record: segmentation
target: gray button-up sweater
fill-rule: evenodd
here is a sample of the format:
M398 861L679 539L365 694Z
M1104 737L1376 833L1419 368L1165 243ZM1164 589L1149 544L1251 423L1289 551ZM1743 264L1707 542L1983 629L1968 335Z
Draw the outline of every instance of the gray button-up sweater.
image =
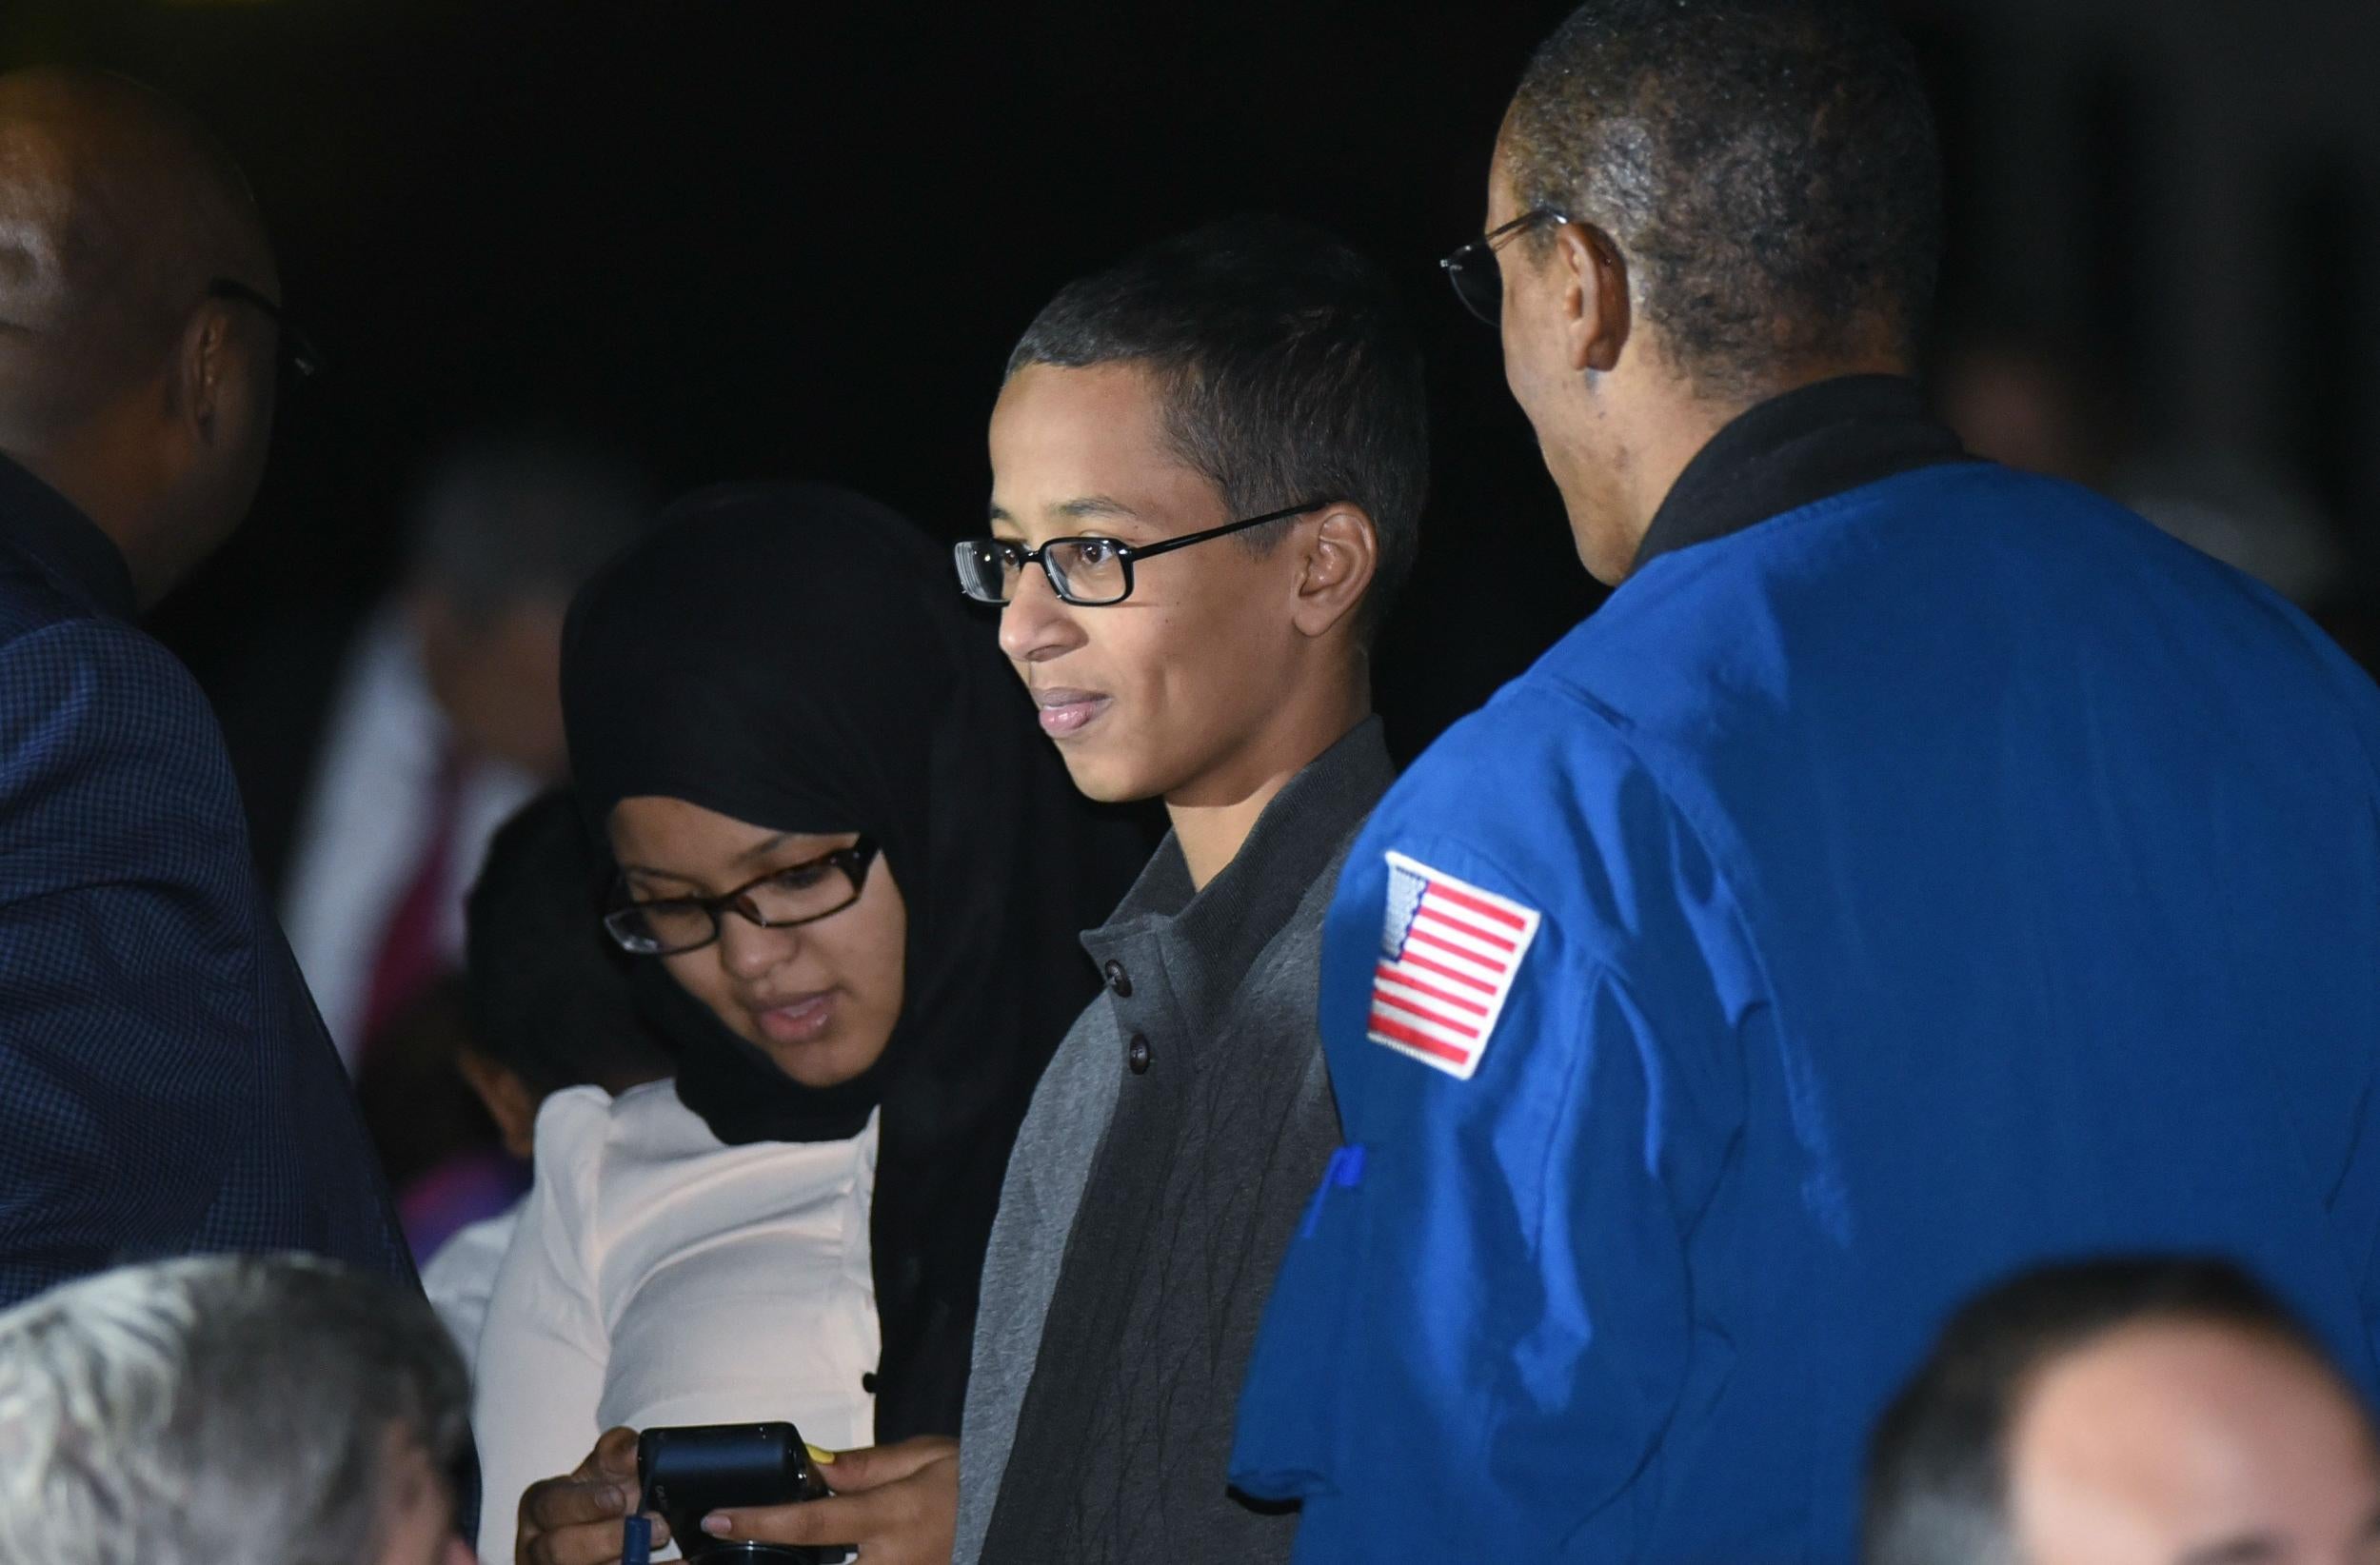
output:
M1231 864L1195 895L1180 850L1170 837L1111 921L1083 939L1110 983L1075 1024L1040 1085L1009 1167L984 1274L963 1427L956 1565L1054 1565L1287 1560L1295 1516L1254 1511L1228 1493L1225 1478L1237 1397L1267 1292L1296 1220L1339 1135L1315 1021L1321 927L1347 843L1394 777L1377 719L1359 726L1291 781L1266 809Z

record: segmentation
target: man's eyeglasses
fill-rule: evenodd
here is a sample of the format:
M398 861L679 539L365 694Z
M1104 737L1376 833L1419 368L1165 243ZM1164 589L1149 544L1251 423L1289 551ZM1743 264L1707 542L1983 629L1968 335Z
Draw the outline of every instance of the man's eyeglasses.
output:
M282 307L256 289L230 278L218 278L208 283L208 297L241 303L256 308L273 321L279 332L281 361L286 380L309 380L319 373L323 363L310 339L292 322Z
M1545 225L1570 225L1572 218L1550 207L1539 207L1522 214L1458 248L1440 262L1460 302L1478 318L1492 326L1499 324L1503 290L1497 252L1502 241Z
M961 586L967 596L982 603L1005 604L1013 598L1025 567L1038 563L1060 600L1080 606L1104 606L1121 603L1134 591L1136 564L1180 548L1319 510L1334 502L1321 499L1149 545L1132 545L1108 536L1081 536L1054 539L1031 550L1020 543L998 539L966 540L955 545L954 556Z
M731 912L766 930L811 923L845 910L859 901L879 847L864 836L851 845L763 876L719 896L628 901L624 886L619 903L603 918L605 929L621 947L635 955L670 956L704 948L721 938L723 916Z

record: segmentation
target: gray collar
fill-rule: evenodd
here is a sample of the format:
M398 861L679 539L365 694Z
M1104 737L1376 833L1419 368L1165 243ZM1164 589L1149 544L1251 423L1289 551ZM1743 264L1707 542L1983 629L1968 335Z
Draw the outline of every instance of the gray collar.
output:
M1082 937L1093 961L1104 962L1153 941L1161 956L1172 994L1191 1024L1200 1024L1209 1002L1229 999L1256 958L1288 921L1312 885L1395 779L1379 721L1376 716L1359 724L1292 778L1262 813L1232 862L1203 888L1195 891L1178 841L1171 832L1108 922Z

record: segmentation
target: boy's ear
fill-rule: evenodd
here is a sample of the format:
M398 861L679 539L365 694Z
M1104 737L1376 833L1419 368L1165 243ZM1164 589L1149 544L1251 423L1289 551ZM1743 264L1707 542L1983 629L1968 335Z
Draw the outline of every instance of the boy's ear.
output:
M1300 543L1302 559L1293 620L1299 631L1311 638L1322 636L1352 617L1364 598L1377 572L1378 561L1378 528L1360 505L1339 501L1318 514L1293 535Z

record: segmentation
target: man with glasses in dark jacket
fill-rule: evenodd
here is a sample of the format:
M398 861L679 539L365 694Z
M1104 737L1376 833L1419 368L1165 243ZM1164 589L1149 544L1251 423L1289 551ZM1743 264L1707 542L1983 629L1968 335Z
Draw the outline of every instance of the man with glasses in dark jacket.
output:
M236 527L259 484L273 417L277 365L303 359L279 314L274 256L241 174L182 111L121 78L37 69L0 77L0 1302L127 1259L210 1250L311 1250L410 1283L411 1270L339 1064L255 876L239 799L213 715L185 668L133 622Z

